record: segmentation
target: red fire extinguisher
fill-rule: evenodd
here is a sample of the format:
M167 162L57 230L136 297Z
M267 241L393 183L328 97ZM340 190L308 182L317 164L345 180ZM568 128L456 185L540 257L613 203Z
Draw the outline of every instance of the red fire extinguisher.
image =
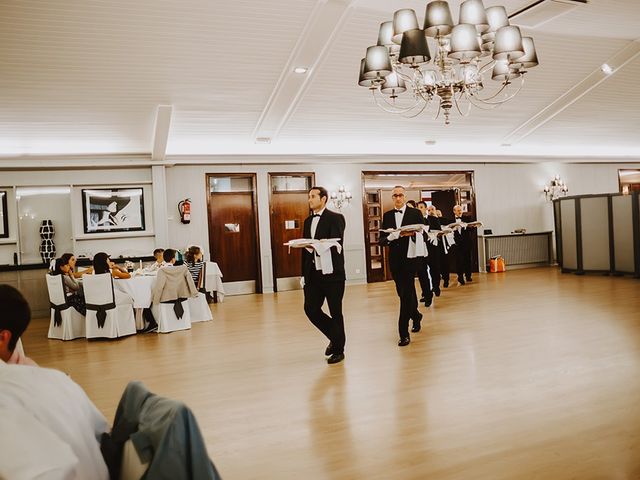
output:
M178 203L178 209L180 216L181 222L184 224L190 224L190 218L191 202L189 198L183 200Z

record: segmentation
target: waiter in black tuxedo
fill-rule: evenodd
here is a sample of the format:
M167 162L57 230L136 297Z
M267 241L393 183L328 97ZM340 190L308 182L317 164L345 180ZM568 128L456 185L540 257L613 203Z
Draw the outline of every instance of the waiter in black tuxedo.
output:
M428 255L426 258L431 282L431 288L432 294L439 297L441 293L440 287L441 273L441 267L440 269L442 246L441 248L442 237L437 239L437 244L427 243ZM436 233L441 230L441 226L439 218L435 215L435 208L433 205L427 206L425 201L418 202L418 207L423 215L425 223L429 226L429 232ZM430 305L425 302L426 306ZM428 236L426 236L428 242Z
M323 274L319 255L312 249L302 251L302 272L304 279L304 310L310 321L328 338L330 342L325 352L329 364L341 362L344 358L345 334L342 310L342 303L345 287L344 255L342 250L339 254L336 248L332 247L330 251L333 268L333 273ZM326 209L328 194L326 188L314 186L308 192L309 208L314 213L305 220L303 234L304 238L321 239L339 239L339 243L343 245L344 233L346 223L343 215ZM330 315L321 310L326 298Z
M400 339L398 345L405 346L410 343L409 328L409 320L413 319L413 332L420 332L420 322L423 316L418 312L418 308L414 279L419 266L420 258L408 258L409 242L415 242L415 232L394 232L389 234L381 231L379 245L389 247L389 263L392 275L400 301L400 309L398 325ZM405 188L397 185L392 191L392 196L395 208L383 214L382 229L395 229L405 225L423 224L423 218L419 210L407 207L405 203Z
M459 285L465 285L465 276L467 282L472 282L472 268L471 253L473 240L471 228L456 228L454 234L455 245L453 247L456 257L456 268ZM462 207L456 204L453 208L454 218L452 223L468 223L474 221L466 216L463 217Z

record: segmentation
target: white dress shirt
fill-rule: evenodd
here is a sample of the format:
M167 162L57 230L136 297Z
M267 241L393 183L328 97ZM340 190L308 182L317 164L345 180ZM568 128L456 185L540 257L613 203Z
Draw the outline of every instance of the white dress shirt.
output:
M406 204L400 209L394 209L394 216L395 220L396 228L400 228L402 225L403 218L407 207ZM388 241L394 241L400 238L400 232L393 232L388 235ZM396 211L399 210L400 212Z
M311 238L314 239L316 234L317 226L320 220L320 216L322 215L326 208L326 207L317 212L313 214L318 216L313 216L310 229L311 231ZM322 265L320 255L314 250L314 257L316 270L322 270Z
M0 435L0 478L15 480L40 480L85 479L108 480L109 475L99 447L100 436L107 430L107 422L79 386L63 373L57 370L21 365L9 365L0 360L0 407L2 427Z
M313 214L319 216L313 216L310 229L311 233L311 239L315 238L315 236L317 228L318 222L319 224L320 217L323 213L325 211L326 207L322 209L318 212Z

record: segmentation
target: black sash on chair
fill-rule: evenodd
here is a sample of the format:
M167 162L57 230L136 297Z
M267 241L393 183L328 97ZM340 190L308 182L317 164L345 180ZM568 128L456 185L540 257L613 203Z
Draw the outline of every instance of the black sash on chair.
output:
M103 328L105 324L106 320L107 311L116 308L115 302L111 302L113 303L99 305L91 304L86 304L87 310L91 310L96 311L97 324L99 328Z
M62 275L60 275L60 280L62 288L64 299L64 303L59 305L53 304L55 303L50 302L50 308L54 309L54 326L57 327L61 326L62 320L61 312L69 308L70 306L67 301L67 297L64 283Z
M111 279L112 297L113 300L112 303L98 305L94 304L86 304L87 311L88 310L96 311L96 315L98 328L103 328L106 321L107 311L111 310L116 308L115 300L115 296L113 283L113 279Z
M182 319L184 313L184 309L182 305L182 302L186 300L186 298L177 298L179 299L164 301L159 303L168 304L173 304L173 309L175 314L178 319Z
M51 302L50 301L50 306L54 311L54 326L57 327L61 326L62 323L62 319L61 312L69 308L71 306L67 303L65 298L65 303L63 304L57 305Z

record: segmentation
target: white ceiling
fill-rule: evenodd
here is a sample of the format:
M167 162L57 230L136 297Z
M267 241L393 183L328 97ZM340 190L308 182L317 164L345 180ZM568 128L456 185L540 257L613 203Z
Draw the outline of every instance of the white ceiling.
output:
M422 19L427 1L401 0L274 0L265 3L251 0L94 0L86 3L75 0L0 0L0 156L78 154L151 154L157 105L173 106L167 142L167 158L197 154L355 154L396 153L405 154L560 155L640 158L640 87L640 54L609 77L598 78L599 67L625 48L640 52L640 0L594 0L527 33L534 37L541 64L527 75L525 86L516 99L491 112L475 110L466 119L454 114L449 127L427 115L412 119L397 118L379 110L372 102L369 91L356 85L359 62L367 46L376 42L378 25L399 8L414 8ZM534 0L485 0L485 6L503 4L511 14ZM311 70L298 77L291 70L301 62ZM271 144L256 144L255 137L272 136ZM525 124L526 135L509 136ZM456 17L460 0L449 1ZM436 145L425 146L425 140L436 140ZM554 105L556 116L545 114ZM590 89L576 90L590 81Z

